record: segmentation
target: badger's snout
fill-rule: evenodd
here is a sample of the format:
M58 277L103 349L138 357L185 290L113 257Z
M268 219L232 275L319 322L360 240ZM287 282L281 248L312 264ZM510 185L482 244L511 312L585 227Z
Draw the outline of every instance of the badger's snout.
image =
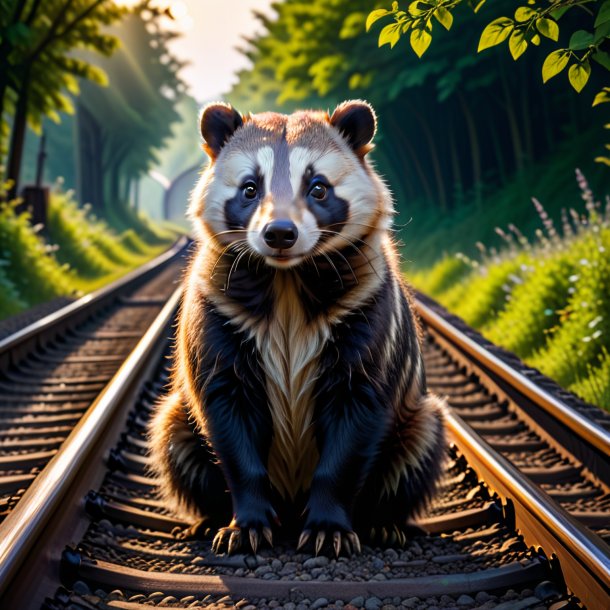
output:
M263 227L262 235L263 239L270 248L279 249L289 249L296 243L298 236L298 230L295 224L290 220L279 219L281 220L274 220Z

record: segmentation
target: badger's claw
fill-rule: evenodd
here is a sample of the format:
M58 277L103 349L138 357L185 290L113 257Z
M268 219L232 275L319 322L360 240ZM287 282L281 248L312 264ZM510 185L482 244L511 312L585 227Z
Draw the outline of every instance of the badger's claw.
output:
M314 551L316 556L320 554L326 542L331 543L334 554L337 557L342 554L350 556L355 552L360 554L361 548L359 538L355 532L336 529L331 536L327 535L327 531L322 529L318 530L314 537L311 529L304 529L301 534L297 546L297 550L301 550L310 540L314 540Z
M178 526L173 529L171 533L176 538L180 540L201 539L210 539L218 524L215 525L210 518L205 517L185 528Z
M395 547L404 548L411 538L421 535L425 535L425 532L417 526L411 523L407 523L401 524L393 523L391 524L386 524L371 528L368 537L368 541L372 546L387 547Z
M266 527L261 529L256 527L239 527L233 523L228 526L219 529L212 543L212 549L214 553L219 554L226 553L230 555L240 551L256 553L263 538L272 546L272 538L271 529Z
M299 538L297 546L297 550L301 550L307 543L311 535L311 531L306 529L307 530L303 530Z
M249 533L249 537L250 545L254 554L256 554L257 549L260 541L260 535L256 529L254 528L250 528Z

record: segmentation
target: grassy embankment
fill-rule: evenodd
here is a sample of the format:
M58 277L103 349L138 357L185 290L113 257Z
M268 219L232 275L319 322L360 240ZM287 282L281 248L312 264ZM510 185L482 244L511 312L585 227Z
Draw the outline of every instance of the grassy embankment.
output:
M79 296L109 283L164 251L176 237L175 231L140 220L146 225L143 238L132 228L117 234L103 221L93 217L87 209L79 208L69 193L52 193L47 228L32 227L26 214L16 215L13 203L0 206L0 319L60 296Z
M512 224L506 230L495 229L504 244L498 249L478 245L480 254L475 258L461 254L447 255L430 268L408 274L414 285L437 300L493 341L516 353L527 362L589 402L610 409L610 196L602 203L595 198L582 174L577 175L584 205L561 213L559 230L538 200L533 201L541 223L534 239L528 239Z

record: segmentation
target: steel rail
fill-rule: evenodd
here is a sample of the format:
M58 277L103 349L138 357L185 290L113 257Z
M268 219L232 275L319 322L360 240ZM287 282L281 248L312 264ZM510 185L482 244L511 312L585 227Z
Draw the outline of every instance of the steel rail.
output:
M20 330L0 340L0 360L12 357L12 353L22 347L25 343L39 339L63 328L65 323L81 315L85 315L101 303L114 297L131 284L144 280L155 270L167 264L184 250L188 244L188 238L181 237L165 252L113 282L91 293L32 323Z
M505 381L563 424L587 442L605 455L610 456L610 433L594 422L583 416L564 402L553 396L469 337L416 298L416 305L421 319L433 329L441 334L464 352Z
M610 599L610 547L583 526L526 477L505 458L493 449L458 416L449 412L446 419L448 428L459 450L482 479L503 498L512 502L515 510L515 521L527 544L542 548L549 559L554 553L559 560L567 586L587 607L594 608L608 607Z
M164 339L168 327L177 309L181 295L181 288L177 288L142 338L109 383L102 391L72 431L55 456L37 477L15 508L0 525L0 594L4 592L19 568L27 558L28 554L71 486L85 464L92 449L103 436L106 429L122 405L125 396L147 364L158 342Z

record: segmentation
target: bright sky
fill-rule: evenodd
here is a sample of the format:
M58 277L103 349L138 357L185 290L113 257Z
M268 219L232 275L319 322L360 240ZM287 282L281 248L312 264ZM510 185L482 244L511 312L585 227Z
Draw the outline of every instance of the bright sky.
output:
M190 61L191 65L182 70L181 75L190 87L190 92L199 102L212 101L221 98L222 93L227 92L235 81L234 73L249 64L248 60L234 48L242 44L241 36L250 36L260 29L260 23L250 14L253 8L272 15L271 0L172 0L175 14L179 13L178 25L184 33L182 38L171 43L172 50L177 57Z

